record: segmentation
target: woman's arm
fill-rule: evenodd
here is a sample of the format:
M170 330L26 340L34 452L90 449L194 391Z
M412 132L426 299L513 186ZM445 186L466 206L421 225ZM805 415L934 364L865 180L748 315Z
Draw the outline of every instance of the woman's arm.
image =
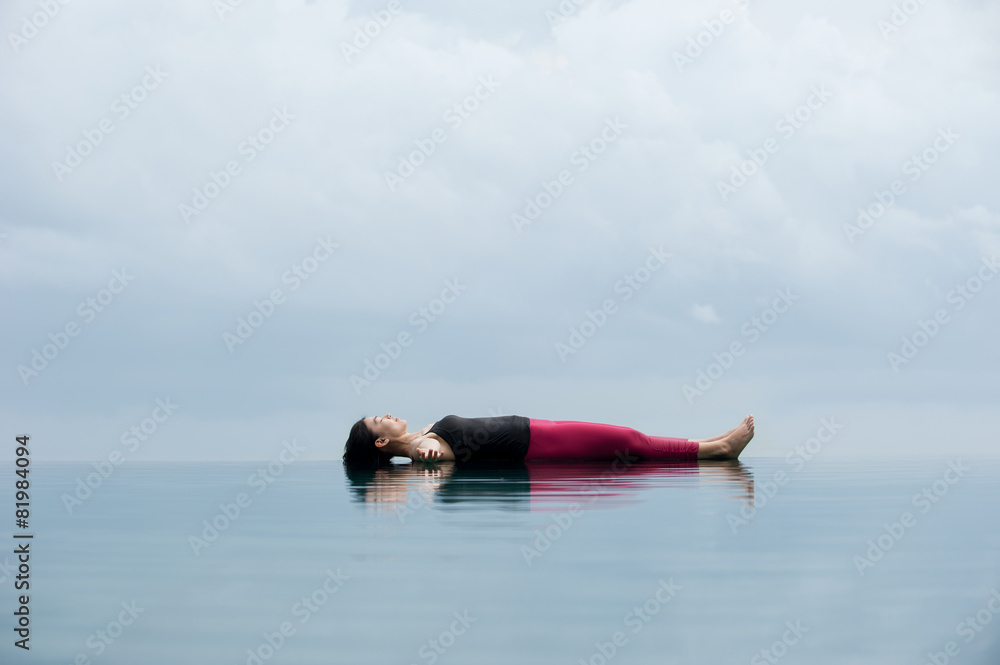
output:
M415 461L454 461L456 458L450 446L440 438L433 434L426 434L415 439L412 443L411 453L410 458Z

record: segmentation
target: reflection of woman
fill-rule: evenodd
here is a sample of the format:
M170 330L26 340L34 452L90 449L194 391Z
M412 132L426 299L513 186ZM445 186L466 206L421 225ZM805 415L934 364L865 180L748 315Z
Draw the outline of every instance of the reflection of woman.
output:
M407 421L387 414L383 416L361 418L351 429L343 457L345 462L383 463L396 456L419 460L456 461L558 459L614 459L624 455L646 459L736 459L754 435L754 419L749 414L740 425L724 434L710 439L696 440L651 436L630 428L616 425L575 421L550 421L517 416L466 418L450 415L416 432L407 432Z
M729 487L733 496L752 502L754 494L753 474L737 460L707 461L636 461L627 459L612 461L579 461L552 463L546 461L424 464L392 464L380 466L347 464L345 470L355 501L376 506L389 512L438 505L470 504L502 509L550 510L552 506L564 506L568 500L584 503L601 499L606 506L608 501L633 499L643 488L654 486L687 486L700 481L719 482Z
M477 463L459 464L392 464L379 466L346 464L345 468L350 487L356 500L363 502L401 505L417 503L423 506L437 500L444 504L459 503L487 503L494 507L516 507L528 502L531 484L528 469L524 462L493 462L482 464Z

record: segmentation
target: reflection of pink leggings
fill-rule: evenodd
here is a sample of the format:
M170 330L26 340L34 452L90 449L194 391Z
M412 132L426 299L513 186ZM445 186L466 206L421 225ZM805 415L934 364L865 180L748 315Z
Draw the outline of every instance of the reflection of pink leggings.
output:
M631 428L615 425L575 421L552 421L529 418L530 437L528 450L525 459L616 459L618 453L630 454L645 459L697 459L699 443L686 439L650 436Z

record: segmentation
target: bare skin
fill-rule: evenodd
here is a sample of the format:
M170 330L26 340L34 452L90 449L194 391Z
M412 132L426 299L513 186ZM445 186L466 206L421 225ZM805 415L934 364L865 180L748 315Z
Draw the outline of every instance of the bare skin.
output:
M754 435L754 419L752 415L748 415L740 425L723 435L712 439L696 440L699 444L698 459L737 459Z
M392 456L406 457L412 460L425 461L454 461L456 458L450 446L435 434L426 433L434 424L428 424L418 432L407 432L407 420L387 415L365 418L365 422L371 432L377 437L375 445ZM699 445L698 459L737 459L754 435L754 420L752 415L748 415L739 425L726 433L709 439L696 440Z
M412 460L431 461L454 461L456 458L449 445L436 435L426 433L434 423L427 425L418 432L407 432L407 420L394 417L387 413L383 416L365 418L365 422L369 429L377 438L375 445L392 456L408 457Z
M700 442L709 442L718 440L726 437L732 434L737 430L739 426L737 426L728 431L724 434L709 438L696 440Z

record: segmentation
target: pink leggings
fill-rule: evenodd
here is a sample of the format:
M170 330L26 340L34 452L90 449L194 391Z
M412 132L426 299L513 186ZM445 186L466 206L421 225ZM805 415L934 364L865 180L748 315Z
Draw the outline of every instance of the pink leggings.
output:
M529 418L530 440L525 459L615 459L620 452L646 459L697 459L699 444L695 441L677 438L650 436L631 428L615 425L575 421L552 421Z

